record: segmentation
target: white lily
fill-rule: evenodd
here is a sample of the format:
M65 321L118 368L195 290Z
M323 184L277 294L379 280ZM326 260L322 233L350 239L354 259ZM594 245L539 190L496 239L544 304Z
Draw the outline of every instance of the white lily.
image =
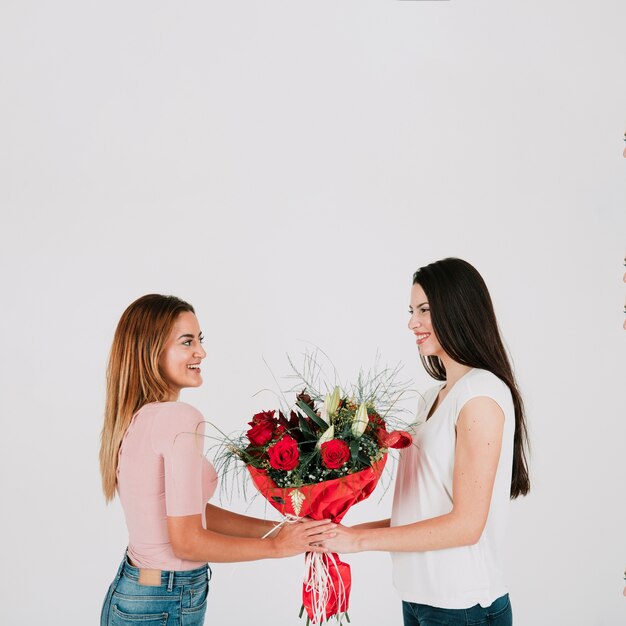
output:
M327 393L325 397L323 406L320 412L320 416L326 423L330 424L332 418L336 413L339 406L340 396L340 391L339 387L335 387L332 393Z
M320 411L320 417L326 424L330 424L330 417L326 404L326 399Z
M358 438L363 434L369 422L368 417L366 405L364 402L359 407L355 415L354 420L352 424L352 432L355 437Z
M327 405L329 415L334 416L339 408L340 396L340 390L338 386L336 386L331 394L327 394L325 400L325 405Z
M329 441L334 438L334 425L330 425L324 432L319 439L316 445L318 449L321 448L321 445L326 442Z

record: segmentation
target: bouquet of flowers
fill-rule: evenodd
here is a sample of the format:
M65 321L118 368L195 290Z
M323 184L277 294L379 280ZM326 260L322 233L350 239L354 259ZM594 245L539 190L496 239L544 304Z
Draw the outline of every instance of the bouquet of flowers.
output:
M384 468L389 448L402 448L411 444L411 436L403 430L388 430L389 412L393 405L386 397L391 387L385 385L361 385L361 377L351 396L337 386L322 399L320 394L306 388L296 395L296 403L287 415L281 410L262 411L254 415L245 434L228 447L228 453L244 462L256 487L272 506L287 518L306 517L332 520L338 524L352 505L366 498L373 492ZM335 554L307 553L305 579L303 585L303 607L308 613L308 622L321 623L335 615L339 621L347 612L351 582L350 567ZM376 409L379 398L385 410Z

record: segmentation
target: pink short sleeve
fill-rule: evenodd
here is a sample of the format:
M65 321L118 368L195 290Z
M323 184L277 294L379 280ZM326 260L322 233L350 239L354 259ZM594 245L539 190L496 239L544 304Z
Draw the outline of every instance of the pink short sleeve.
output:
M164 404L154 422L151 437L152 446L155 452L163 458L166 515L171 516L183 516L203 513L204 506L203 491L203 467L206 463L204 456L204 438L205 426L202 414L195 408L185 403L178 402Z

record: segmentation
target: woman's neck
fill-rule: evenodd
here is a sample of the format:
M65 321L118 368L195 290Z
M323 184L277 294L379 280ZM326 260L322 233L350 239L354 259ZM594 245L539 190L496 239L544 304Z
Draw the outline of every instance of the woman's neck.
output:
M440 357L446 371L446 388L448 389L452 387L455 383L472 369L472 367L461 364L455 361L446 355Z

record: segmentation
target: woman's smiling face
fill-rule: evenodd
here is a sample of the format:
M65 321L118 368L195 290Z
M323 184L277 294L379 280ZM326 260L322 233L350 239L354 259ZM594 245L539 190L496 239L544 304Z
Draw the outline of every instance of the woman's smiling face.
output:
M190 312L183 312L177 317L159 360L159 365L163 376L172 391L171 400L177 400L181 389L188 387L198 387L203 383L200 366L201 361L207 356L202 344L203 339L196 316Z
M444 352L440 344L432 327L430 309L427 296L421 286L417 283L412 286L409 310L411 316L408 325L409 329L415 334L418 347L421 356L441 356Z

